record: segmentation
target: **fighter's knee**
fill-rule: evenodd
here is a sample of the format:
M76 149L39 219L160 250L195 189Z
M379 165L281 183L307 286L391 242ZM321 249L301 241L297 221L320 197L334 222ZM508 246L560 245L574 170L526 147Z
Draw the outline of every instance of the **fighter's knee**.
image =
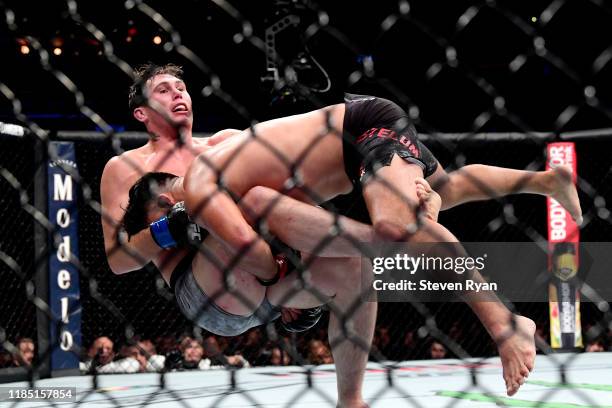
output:
M382 219L374 222L373 224L373 228L377 236L382 240L395 242L402 241L406 240L409 232L407 226L391 220Z
M322 294L331 298L335 297L339 293L355 293L362 281L361 276L363 266L361 258L351 257L349 258L321 258L314 263L310 271L310 274L305 277L309 285L317 289ZM370 276L368 274L363 276Z
M357 293L360 291L361 285L367 283L369 278L375 275L368 273L363 273L370 271L369 259L363 258L354 258L356 257L347 259L345 274L343 281L345 286L353 293Z
M342 258L338 264L321 278L325 282L321 282L322 286L330 286L332 290L331 293L337 294L342 291L347 291L347 293L358 293L359 286L362 282L362 271L364 266L361 258L351 257L353 258ZM371 274L366 274L366 278Z
M259 186L255 186L248 191L243 197L241 201L243 208L249 212L253 216L258 216L262 214L270 204L274 196L275 192L267 187Z

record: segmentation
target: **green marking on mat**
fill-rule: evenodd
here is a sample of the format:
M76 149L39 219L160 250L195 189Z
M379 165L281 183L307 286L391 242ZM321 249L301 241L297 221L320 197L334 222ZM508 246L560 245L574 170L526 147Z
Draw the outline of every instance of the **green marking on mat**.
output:
M435 394L441 396L443 396L465 400L493 403L497 405L511 407L515 407L554 408L587 408L592 407L589 405L584 405L571 403L559 402L532 401L503 397L499 397L473 392L451 391L440 391ZM607 406L599 406L599 408L612 408L612 406L605 405Z
M612 385L606 384L598 384L576 383L564 383L552 382L536 380L530 380L526 382L529 384L556 388L577 389L585 389L599 391L608 391L612 392Z

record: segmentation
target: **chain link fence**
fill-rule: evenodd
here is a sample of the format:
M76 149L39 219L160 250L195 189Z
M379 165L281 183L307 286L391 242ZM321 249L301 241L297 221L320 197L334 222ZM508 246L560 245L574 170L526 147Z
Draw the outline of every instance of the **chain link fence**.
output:
M409 2L388 1L364 5L347 2L272 1L261 4L245 1L189 1L179 6L163 2L130 0L103 5L85 2L2 2L1 48L6 60L0 78L0 121L21 125L25 131L2 124L0 171L0 200L5 218L0 246L1 305L0 334L5 366L14 365L10 356L18 351L20 338L32 338L37 349L32 365L5 377L6 381L28 379L33 384L50 374L51 354L62 346L59 338L38 339L50 319L60 329L67 323L50 311L40 275L46 273L46 256L58 250L57 230L35 198L40 168L61 158L48 146L51 141L73 140L77 169L59 164L77 184L78 257L70 260L79 273L80 344L69 351L81 361L93 358L94 364L79 369L92 375L93 389L98 383L102 354L98 340L105 336L114 343L115 360L149 359L134 371L158 371L162 377L172 370L192 368L186 363L187 349L199 347L210 366L233 370L239 367L271 364L275 353L280 355L282 364L297 364L310 373L311 365L331 362L326 328L330 316L339 311L332 301L317 326L300 335L284 333L278 321L233 338L214 335L194 325L179 312L173 293L152 264L137 272L114 276L107 264L101 223L100 178L108 159L142 145L148 136L129 132L137 128L127 107L127 88L135 80L133 67L147 61L182 64L195 109L194 129L209 134L224 128L252 129L251 143L270 148L258 137L258 122L339 103L344 92L385 97L401 105L420 132L420 137L448 172L475 163L536 171L544 168L546 142L575 140L579 167L577 184L585 220L580 231L582 241L608 241L612 231L609 207L612 168L608 153L612 144L611 75L612 41L606 31L612 21L612 6L601 0L536 1L526 4L504 1ZM497 353L495 345L469 307L456 303L380 303L370 361L428 359L434 339L446 349L447 357L490 357ZM547 226L542 197L520 195L467 204L441 213L438 221L463 241L546 242ZM584 293L581 314L585 343L610 347L612 318L608 304ZM548 303L513 304L514 310L536 321L539 353L553 353L548 342ZM341 213L368 222L365 205L351 196L334 201ZM344 333L357 349L368 347L347 328ZM318 127L342 137L323 114ZM296 163L286 163L290 181L296 181ZM354 310L336 317L344 323L354 317ZM156 366L152 354L164 355L166 361ZM321 236L320 252L333 236ZM225 288L210 296L215 303L225 292ZM147 348L147 341L156 345L156 353ZM245 306L254 306L238 292ZM230 265L247 255L239 253ZM320 297L318 288L306 289Z

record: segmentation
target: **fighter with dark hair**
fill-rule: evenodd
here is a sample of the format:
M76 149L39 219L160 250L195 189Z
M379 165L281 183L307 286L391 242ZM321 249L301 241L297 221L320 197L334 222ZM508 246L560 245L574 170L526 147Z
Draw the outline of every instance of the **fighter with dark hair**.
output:
M151 259L169 274L187 254L172 237L172 220L161 218L130 239L119 241L120 220L128 198L128 190L144 172L161 171L185 177L185 182L173 181L169 187L174 202L184 200L195 221L206 228L222 248L232 254L241 254L237 267L264 282L275 278L278 268L269 246L254 230L233 200L243 198L255 186L265 186L308 202L321 202L352 191L355 199L365 200L376 236L393 241L429 242L434 241L456 242L456 238L441 225L426 218L418 222L417 178L425 177L441 196L443 209L463 202L522 192L552 195L577 219L581 217L578 199L568 169L560 168L546 172L531 172L475 165L447 174L424 145L420 143L407 114L394 103L380 98L364 96L349 96L345 103L302 114L261 123L244 132L228 130L200 143L191 137L192 117L191 100L182 80L168 73L159 73L142 80L147 103L134 108L134 117L144 123L152 137L145 146L112 159L105 168L101 184L105 244L111 267L115 273L123 273L141 267ZM498 340L509 395L516 391L532 367L535 351L533 343L534 322L522 317L515 317L500 302L478 302L468 296L467 300L494 339ZM278 236L290 245L286 237Z

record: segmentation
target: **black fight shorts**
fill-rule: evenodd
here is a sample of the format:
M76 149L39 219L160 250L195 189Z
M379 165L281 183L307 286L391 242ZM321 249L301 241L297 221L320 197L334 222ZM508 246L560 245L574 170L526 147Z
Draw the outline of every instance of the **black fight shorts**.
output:
M437 167L437 161L429 149L418 140L416 129L405 111L396 104L386 99L370 96L345 94L345 113L343 127L343 150L345 170L353 185L358 188L372 175L377 168L390 165L392 158L396 155L406 161L421 166L425 178L433 174Z

